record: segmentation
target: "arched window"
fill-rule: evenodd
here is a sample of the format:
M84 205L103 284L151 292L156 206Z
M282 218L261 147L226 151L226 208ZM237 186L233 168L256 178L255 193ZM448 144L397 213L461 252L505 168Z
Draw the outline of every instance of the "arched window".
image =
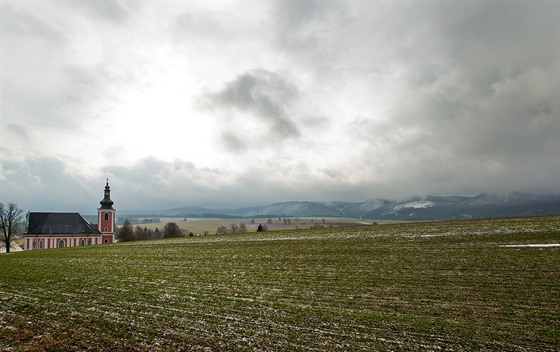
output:
M108 239L106 238L104 241L105 245L106 244L108 243Z
M58 248L63 248L65 244L64 240L59 240L58 243Z
M109 213L104 213L104 220L107 221L109 220Z
M84 239L80 239L80 246L84 246L85 244L85 240Z
M39 240L39 249L43 249L43 240Z
M88 245L91 245L92 244L92 240L90 239L88 239Z

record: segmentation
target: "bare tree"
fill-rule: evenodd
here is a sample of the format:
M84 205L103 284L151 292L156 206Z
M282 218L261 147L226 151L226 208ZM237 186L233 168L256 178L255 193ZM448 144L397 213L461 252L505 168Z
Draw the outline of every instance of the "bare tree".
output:
M153 231L145 226L143 230L142 236L138 239L144 240L148 240L156 238Z
M16 235L19 229L19 225L23 212L15 203L9 203L6 208L3 203L0 203L0 226L3 232L3 239L5 243L6 253L10 252L11 241L12 241L14 235Z
M137 225L134 228L134 238L137 240L143 240L147 239L144 237L144 230L141 226Z
M239 226L239 232L241 233L245 233L249 230L247 230L247 225L244 223L240 223Z
M134 230L129 220L125 219L123 226L119 229L118 233L118 237L120 241L130 241L134 240Z

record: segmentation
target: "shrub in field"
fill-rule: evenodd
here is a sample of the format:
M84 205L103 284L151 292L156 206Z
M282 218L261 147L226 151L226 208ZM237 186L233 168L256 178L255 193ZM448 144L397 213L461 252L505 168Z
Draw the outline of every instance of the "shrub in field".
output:
M174 222L169 222L164 226L164 230L163 237L166 238L170 238L183 237L185 234L185 232L181 230L181 228Z

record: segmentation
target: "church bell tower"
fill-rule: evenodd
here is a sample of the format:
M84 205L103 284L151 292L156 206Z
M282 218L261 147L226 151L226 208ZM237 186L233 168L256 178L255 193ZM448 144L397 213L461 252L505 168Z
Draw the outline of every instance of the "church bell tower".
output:
M100 202L101 206L98 210L98 229L102 234L102 244L113 243L115 240L116 211L113 207L114 202L110 198L110 189L108 179L104 191L104 198Z

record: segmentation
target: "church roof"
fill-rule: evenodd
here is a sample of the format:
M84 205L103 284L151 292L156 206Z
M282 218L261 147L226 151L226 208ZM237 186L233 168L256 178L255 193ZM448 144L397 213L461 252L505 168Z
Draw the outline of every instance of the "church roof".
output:
M78 213L57 213L35 212L29 213L28 228L27 234L100 234L100 231L93 225L86 220L83 216Z

